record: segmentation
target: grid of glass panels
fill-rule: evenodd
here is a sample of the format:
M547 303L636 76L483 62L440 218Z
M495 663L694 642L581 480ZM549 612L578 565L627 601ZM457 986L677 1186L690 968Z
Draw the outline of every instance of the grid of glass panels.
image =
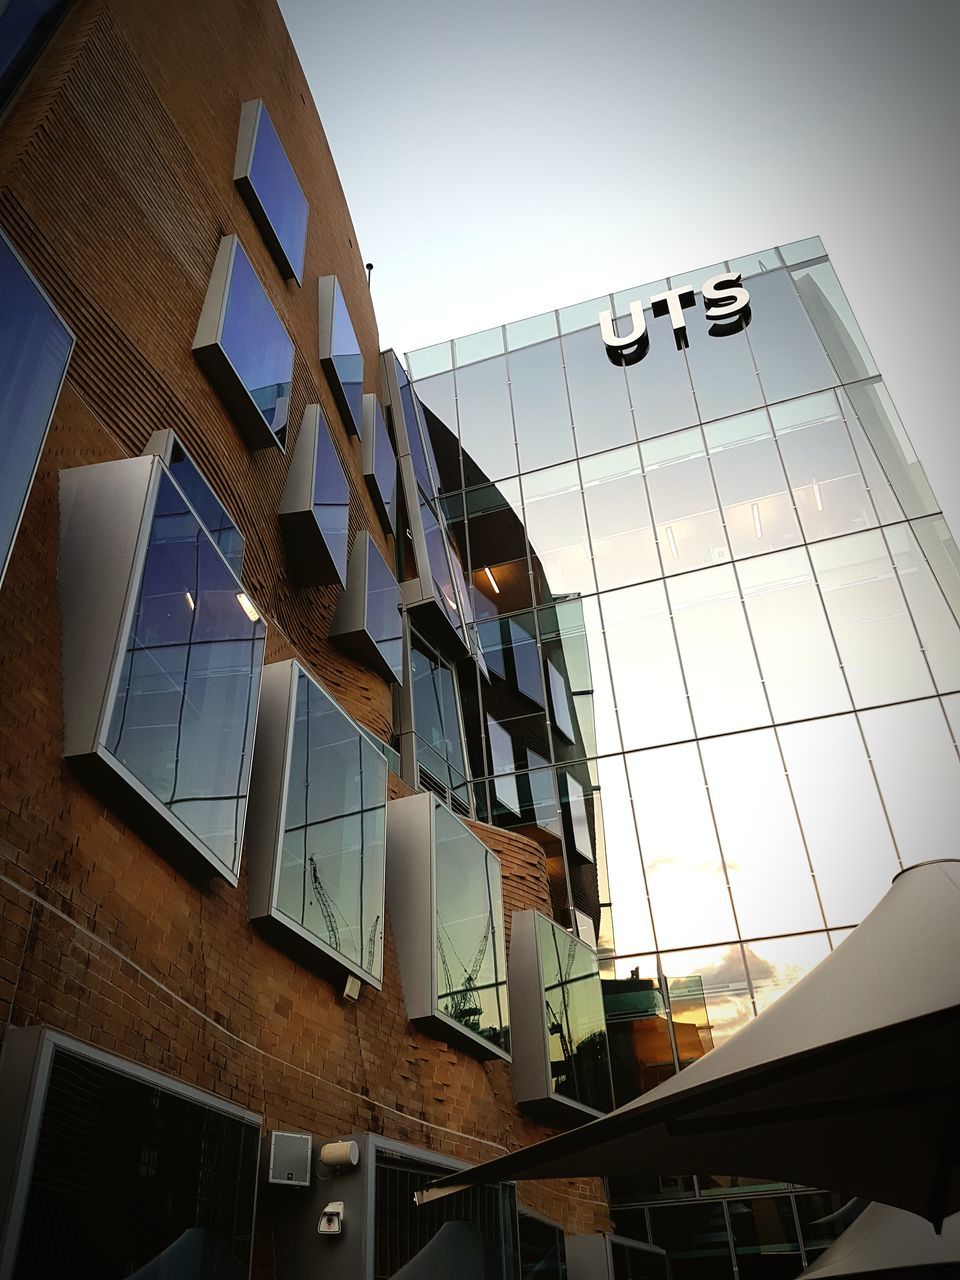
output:
M298 669L282 838L281 864L277 884L277 910L367 973L379 978L382 972L385 833L387 761L337 705L303 670Z
M510 1048L510 1025L506 980L506 954L503 918L502 880L499 859L441 804L435 805L435 868L437 1007L441 1013L508 1053Z
M134 616L127 636L104 747L164 806L170 810L228 869L235 870L239 858L249 779L253 733L264 654L265 625L220 552L171 479L164 473L160 478Z
M451 667L411 628L410 637L410 652L415 741L420 783L453 802L461 812L469 812L469 795L461 718L455 679Z
M459 460L458 488L443 499L456 512L490 681L463 686L465 722L481 817L513 827L533 786L541 797L537 831L563 831L569 861L585 830L570 812L569 772L594 805L605 975L617 983L629 1054L618 1067L618 1103L709 1051L811 969L876 904L900 866L951 853L960 810L960 556L819 240L691 273L693 287L724 267L743 272L752 307L749 325L723 339L707 332L700 301L686 312L690 345L678 351L665 319L649 316L650 351L627 369L607 361L596 321L601 307L625 318L631 301L658 291L653 284L411 355L418 393L446 423ZM537 661L521 664L534 699L495 702L497 682L519 684L512 640L522 630Z
M4 236L0 231L0 583L3 577L73 346L72 335Z

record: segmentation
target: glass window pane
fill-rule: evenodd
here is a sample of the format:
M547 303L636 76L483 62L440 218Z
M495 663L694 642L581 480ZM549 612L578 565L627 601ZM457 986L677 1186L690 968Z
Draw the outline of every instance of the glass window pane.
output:
M767 415L763 410L709 424L704 429L714 477L722 505L727 532L734 557L747 556L798 544L802 539L791 496Z
M824 928L823 922L774 731L763 731L704 741L701 745L708 784L742 937L746 938Z
M620 750L620 740L597 596L580 600L572 600L539 611L540 638L544 657L566 673L574 709L573 720L576 741L584 743L584 756Z
M876 531L816 544L810 548L810 555L856 707L932 694L933 686L881 532Z
M512 418L505 359L493 359L458 369L456 373L457 402L463 458L464 479L468 486L513 475L517 470Z
M625 444L636 440L623 369L609 361L594 314L593 327L563 337L563 351L578 452L582 456Z
M808 1262L816 1258L838 1238L850 1221L839 1213L846 1203L845 1198L828 1192L814 1192L795 1196L795 1202Z
M498 326L487 330L453 340L455 361L458 367L486 359L503 353L504 349L502 328Z
M912 528L955 616L960 617L960 552L942 515L913 521Z
M556 337L558 332L556 312L552 311L511 323L505 326L507 351L512 351Z
M338 280L334 277L332 326L329 362L332 367L348 412L346 423L347 429L358 435L361 429L364 361L347 304Z
M266 631L229 568L169 477L161 477L145 562L106 739L106 748L160 803L166 807L229 869L237 864L243 827L250 766L249 740L256 713Z
M650 500L654 515L664 572L671 574L728 560L730 556L700 430L694 429L642 444L641 449Z
M927 860L956 857L956 834L960 826L960 762L938 699L933 699L864 712L860 718L903 865L907 866Z
M764 399L745 331L724 333L720 336L709 334L710 322L706 319L704 307L698 306L686 311L688 345L686 357L692 379L701 422L734 415L762 406ZM651 347L658 336L662 337L668 347L674 346L667 330L659 335L655 332L651 338ZM662 319L658 322L663 326L666 322Z
M567 334L591 326L597 325L600 311L610 308L610 299L608 294L594 299L562 308L558 313L561 334Z
M960 632L956 619L909 526L902 524L887 528L885 535L925 656L933 674L938 690L949 691L960 688Z
M846 383L877 375L877 369L863 335L844 294L830 262L823 262L791 272L801 299L842 382Z
M835 396L831 392L773 407L771 415L799 516L807 539L813 540L872 527L877 523L867 490Z
M497 858L442 805L435 806L435 874L437 945L437 994L439 1010L470 1031L509 1051L509 1018L507 1002L501 874Z
M626 367L626 375L638 437L645 439L695 424L698 420L697 408L685 359L665 333L660 333L651 311L645 311L647 334L656 335L643 358ZM626 332L630 320L625 317L618 321L618 332Z
M169 469L177 484L212 537L235 573L239 576L242 571L244 540L242 535L199 470L176 438L171 445Z
M541 602L548 604L551 598L572 593L590 594L595 588L578 471L575 463L562 466L524 476L522 482L527 532L532 556L542 567L547 594L541 595Z
M615 698L625 750L683 740L693 736L689 707L679 662L664 584L656 582L605 594L601 599Z
M751 1021L754 1015L740 944L728 946L690 950L663 955L661 961L669 995L671 1016L678 1029L678 1052L683 1042L681 1028L690 1027L697 1038L680 1053L681 1067L722 1044Z
M730 1208L730 1224L734 1242L739 1280L778 1280L799 1275L803 1264L790 1196L764 1196L738 1200Z
M606 873L609 882L606 894L610 901L614 937L617 953L625 955L652 951L655 946L646 887L636 834L633 809L625 768L626 757L619 755L597 760L597 765L603 808L603 828Z
M398 682L402 682L402 645L401 594L399 586L388 565L372 540L368 538L365 616L365 629Z
M780 252L785 262L789 265L826 256L826 251L819 236L801 240L780 246Z
M767 401L771 403L830 387L838 380L825 354L815 331L798 297L787 270L758 275L751 280L749 288L752 319L747 331Z
M430 377L417 380L414 390L422 405L430 410L455 436L458 432L458 426L456 406L456 396L453 372L446 372Z
M452 368L452 345L450 340L430 347L421 349L408 353L406 359L410 378L417 379L427 378L435 374L444 372Z
M674 1205L650 1208L652 1242L668 1252L673 1280L733 1280L734 1275L723 1204L698 1202L687 1205Z
M692 743L626 756L634 812L658 945L662 949L688 946L693 943L726 941L736 937L736 926L697 749ZM620 923L627 913L617 900L624 869L611 854L609 870L618 951L623 952L631 934Z
M826 932L752 942L745 945L744 950L748 969L752 984L757 1013L761 1013L826 957L831 952Z
M882 383L864 384L848 386L841 394L841 400L846 396L869 439L906 515L911 518L939 511L939 504L932 490L886 389Z
M853 716L842 716L783 727L779 736L827 923L831 926L857 925L885 893L900 866L857 722Z
M270 233L266 237L272 252L279 250L278 258L282 273L302 283L309 206L265 106L259 102L252 150L247 171L238 182L245 199L251 204L258 221L265 221Z
M478 618L507 614L529 607L532 603L531 587L519 484L516 479L466 492L465 499L473 588L473 607Z
M670 288L675 289L688 286L693 287L699 294L702 289L704 282L723 272L725 268L723 263L717 263L712 265L698 268L680 275L669 277Z
M858 418L852 411L849 401L840 389L839 395L847 427L877 518L882 525L904 520L905 514L896 495Z
M776 249L772 248L768 250L730 260L729 269L731 273L740 273L743 278L764 272L778 269L781 265L780 259Z
M733 568L723 566L674 578L669 581L668 591L693 718L698 735L722 733L770 723L770 717Z
M775 721L779 722L850 709L851 702L806 551L797 549L738 563L737 571L751 630Z
M660 575L660 567L637 445L582 460L580 472L590 531L597 584L601 591L634 584Z
M508 359L510 387L521 471L527 471L569 460L576 455L565 382L560 340L556 339L511 353Z
M4 238L0 233L0 578L1 582L72 349L74 339ZM8 18L0 17L0 31Z

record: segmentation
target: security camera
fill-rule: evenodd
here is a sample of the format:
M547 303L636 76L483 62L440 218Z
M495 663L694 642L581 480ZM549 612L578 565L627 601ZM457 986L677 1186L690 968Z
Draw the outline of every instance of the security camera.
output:
M318 1234L333 1236L341 1235L343 1228L344 1202L329 1202L323 1210L317 1228Z

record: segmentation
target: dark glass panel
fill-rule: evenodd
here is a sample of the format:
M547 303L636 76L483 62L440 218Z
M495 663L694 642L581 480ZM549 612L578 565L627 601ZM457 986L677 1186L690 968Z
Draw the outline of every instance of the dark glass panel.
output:
M73 339L4 238L0 234L0 581L9 555L72 348ZM9 7L0 18L0 34L10 19ZM13 11L24 8L14 3Z
M445 767L453 770L458 781L464 778L466 771L463 749L462 730L452 671L416 634L411 633L411 657L415 732L443 762Z
M385 514L391 531L395 531L396 519L397 461L394 450L379 403L374 408L373 445L373 469L369 474L368 481L375 489L381 509Z
M648 336L652 335L647 353L634 364L626 366L626 375L639 439L644 439L696 424L698 416L686 361L662 326L657 324L651 312L645 313ZM618 332L625 333L630 323L629 316L618 319Z
M521 471L529 471L572 459L576 454L563 368L563 359L559 338L512 352L508 359L510 385L520 466Z
M697 1202L680 1205L652 1206L649 1210L652 1242L667 1251L670 1261L673 1280L733 1280L734 1273L724 1207L720 1202Z
M352 431L359 436L362 420L363 375L364 361L343 293L337 280L334 288L333 317L330 358L341 386L352 420Z
M317 427L317 439L312 502L313 515L341 581L345 583L347 572L350 488L340 457L327 428L325 419L321 411Z
M539 603L550 604L558 597L593 593L595 586L579 473L575 462L523 476L522 481L526 525Z
M706 317L704 308L699 305L684 312L687 327L688 347L686 352L701 422L731 416L761 406L764 400L745 331L731 331L716 335L710 333L711 323ZM674 344L666 330L663 334L654 334L650 344L658 337L669 346Z
M509 1051L509 1023L501 878L499 860L446 809L438 804L435 810L438 1009L468 1029L504 1049Z
M281 444L285 441L294 361L294 346L239 242L235 249L220 337L220 345L265 421Z
M169 467L175 480L235 573L239 576L242 570L244 538L194 463L177 440L173 442Z
M628 443L636 440L623 369L609 362L598 328L594 322L593 327L563 336L563 350L578 453L583 456Z
M249 172L249 177L253 192L276 237L297 281L302 284L306 234L309 206L265 106L261 105Z
M369 538L366 587L365 629L398 681L402 683L402 647L401 594L399 585L375 544Z
M544 988L544 999L554 1092L602 1112L609 1111L613 1106L608 1049L602 996L596 952L550 920L537 916L538 943Z
M858 1215L863 1206L863 1202L857 1201L850 1202L831 1192L813 1192L794 1196L802 1239L809 1263L816 1258L836 1240ZM842 1212L846 1206L848 1212Z
M611 1258L613 1265L613 1280L672 1280L667 1259L661 1254L631 1246L625 1242L614 1239L610 1243Z
M838 379L794 288L788 272L784 270L765 273L752 279L749 283L751 319L748 334L767 401L771 403L831 387Z
M733 1199L729 1205L730 1222L740 1280L789 1280L800 1275L804 1268L791 1198L787 1196L765 1196Z
M68 1275L120 1280L138 1273L176 1276L180 1280L233 1280L249 1270L260 1137L258 1125L58 1048L52 1063L14 1276L19 1280Z
M381 973L383 928L382 916L385 836L386 762L320 687L301 671L298 677L283 837L283 852L278 889L278 907L336 951L377 977Z
M173 482L163 475L160 484L134 619L127 643L105 746L162 805L168 807L227 867L236 866L246 802L253 731L263 659L265 627L202 526L195 519Z
M526 540L520 508L519 481L510 480L467 491L465 498L472 575L474 608L478 617L489 617L516 612L532 605L530 578L527 561Z
M567 1273L564 1244L564 1234L561 1227L532 1217L521 1211L518 1215L518 1226L521 1280L565 1280Z
M498 357L456 370L457 403L463 459L464 482L468 487L514 475L518 471L505 357Z
M70 6L71 0L10 0L0 12L0 109L4 106Z

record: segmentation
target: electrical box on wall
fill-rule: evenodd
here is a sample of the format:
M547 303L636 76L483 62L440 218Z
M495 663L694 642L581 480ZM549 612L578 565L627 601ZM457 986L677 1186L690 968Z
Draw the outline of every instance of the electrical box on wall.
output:
M310 1186L312 1146L312 1136L308 1134L273 1131L270 1135L270 1154L268 1182L272 1184L305 1187Z

